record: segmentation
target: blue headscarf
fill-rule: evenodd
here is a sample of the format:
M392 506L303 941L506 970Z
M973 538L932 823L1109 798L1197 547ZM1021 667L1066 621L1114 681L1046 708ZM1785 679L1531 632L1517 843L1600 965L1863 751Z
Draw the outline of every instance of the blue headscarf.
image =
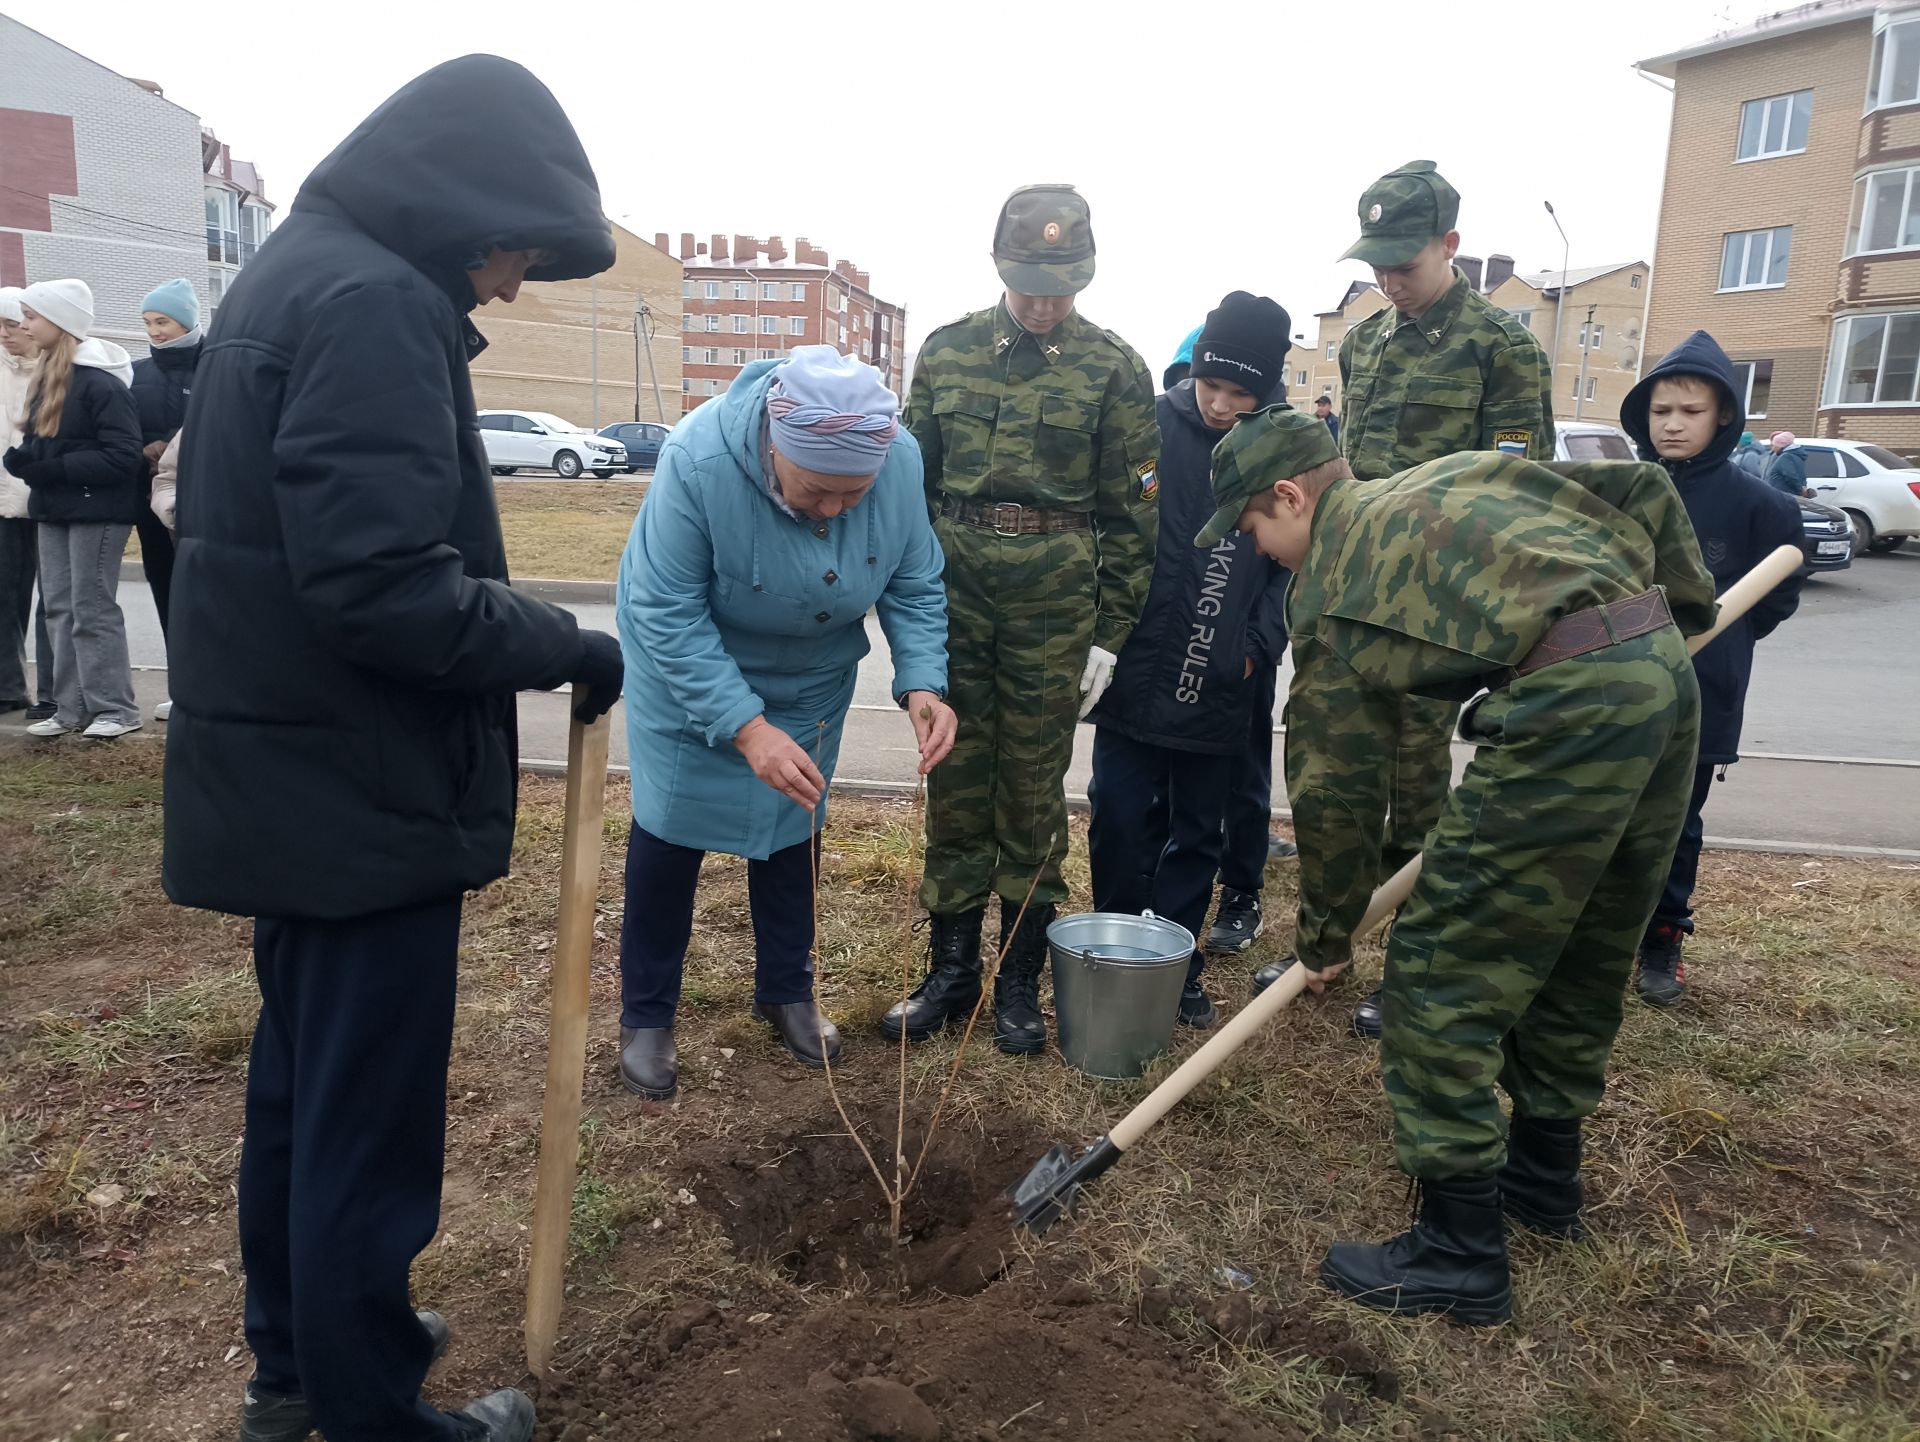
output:
M899 427L899 402L875 369L825 344L797 347L789 360L778 368L766 402L773 444L779 452L806 469L832 475L874 475L880 470Z

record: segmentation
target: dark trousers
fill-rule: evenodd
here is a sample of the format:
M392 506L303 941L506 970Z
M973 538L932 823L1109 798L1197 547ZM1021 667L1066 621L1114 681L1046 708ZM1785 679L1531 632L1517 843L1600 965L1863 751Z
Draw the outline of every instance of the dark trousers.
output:
M1214 877L1221 867L1222 828L1237 757L1177 751L1140 742L1105 726L1096 728L1089 796L1091 811L1089 846L1094 909L1135 914L1148 910L1187 929L1198 939L1211 900ZM1189 967L1189 982L1199 977L1205 961L1197 945Z
M664 841L633 823L630 832L625 871L625 906L621 937L622 1027L661 1028L673 1026L692 927L695 893L705 852ZM756 948L755 1001L761 1005L780 1005L809 1000L813 993L812 949L814 937L813 881L818 858L819 834L800 842L748 863L748 891Z
M1702 812L1715 776L1716 766L1703 764L1695 767L1691 793L1684 823L1668 872L1666 883L1648 928L1670 926L1690 935L1695 931L1690 902L1695 885L1704 832Z
M441 1196L447 1084L461 900L458 896L415 907L337 922L258 918L253 937L262 1001L248 1069L245 1135L239 1175L239 1231L246 1278L245 1331L261 1389L305 1396L317 1428L332 1442L396 1442L465 1436L465 1428L418 1397L430 1360L430 1344L409 1302L409 1265L436 1231Z
M47 637L43 608L36 608L34 601L38 567L36 527L31 519L0 518L0 704L52 699L51 649ZM29 688L25 677L26 645L29 634L33 635L37 667L37 687Z
M143 573L149 585L164 641L168 630L170 586L174 565L175 546L172 534L149 506L142 505L136 524L136 531L140 542Z
M1273 719L1278 668L1270 664L1257 672L1254 711L1251 721L1248 749L1235 760L1226 807L1224 849L1220 866L1220 884L1225 888L1256 894L1263 888L1271 829L1273 753Z

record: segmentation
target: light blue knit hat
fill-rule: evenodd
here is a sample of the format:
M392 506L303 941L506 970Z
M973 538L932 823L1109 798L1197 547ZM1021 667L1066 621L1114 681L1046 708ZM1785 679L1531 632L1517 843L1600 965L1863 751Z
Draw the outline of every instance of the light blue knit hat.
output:
M142 313L153 312L168 316L187 330L192 331L199 325L200 309L197 295L190 281L184 278L176 278L159 285L145 297L141 307Z

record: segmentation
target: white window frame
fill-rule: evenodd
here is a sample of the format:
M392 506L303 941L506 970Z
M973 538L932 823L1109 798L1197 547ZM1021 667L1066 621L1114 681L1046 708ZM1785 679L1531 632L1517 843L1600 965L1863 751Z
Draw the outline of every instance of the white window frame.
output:
M704 283L704 299L715 301L720 299L720 281L709 280Z
M683 353L682 355L683 365L692 363L693 348L689 346L683 346Z
M774 315L761 315L759 331L764 335L778 335L778 317Z
M732 332L736 334L750 334L752 317L747 314L735 314L733 318Z
M1590 375L1587 380L1585 398L1586 402L1592 402L1596 399L1597 377Z
M1641 287L1642 279L1641 275L1637 272L1630 274L1630 288L1637 289Z
M1911 244L1903 243L1904 235L1920 221L1915 209L1920 206L1920 167L1887 167L1867 172L1856 178L1850 209L1845 251L1846 257L1892 254L1920 249L1920 239ZM1865 242L1873 229L1867 213L1875 182L1896 175L1903 176L1899 217L1893 247L1871 248Z
M760 298L764 301L776 301L778 297L778 282L762 281L760 288Z
M696 282L690 279L684 279L682 293L683 299L694 299Z
M806 317L794 316L789 318L789 334L793 336L804 336L806 332Z
M1792 146L1794 102L1802 95L1807 96L1808 134L1811 130L1811 86L1797 91L1743 101L1736 131L1736 162L1741 164L1804 153L1807 147L1807 137L1803 136L1801 145ZM1745 134L1747 112L1754 106L1761 107L1757 147L1752 155L1740 155L1741 137ZM1782 148L1771 150L1764 148L1775 105L1786 108L1786 118L1781 132Z
M704 348L702 364L713 366L721 365L719 348L715 347Z
M1742 408L1749 420L1762 420L1767 418L1767 410L1756 411L1752 409L1753 399L1753 389L1759 367L1765 365L1768 370L1769 391L1768 400L1770 406L1770 390L1772 377L1773 359L1769 357L1750 360L1737 360L1732 363L1737 376L1744 374L1744 381L1741 387Z
M791 302L804 302L807 298L807 286L805 282L791 283L789 298Z
M1338 342L1334 341L1330 341L1326 343L1325 352L1325 359L1329 361L1337 360Z
M1908 44L1920 46L1920 16L1908 15L1890 16L1882 12L1875 15L1875 26L1864 112L1870 114L1878 110L1896 108L1920 102L1920 80L1916 80L1916 94L1904 98L1882 99L1883 89L1893 70L1895 57L1893 46L1886 44L1890 32L1906 30L1911 32L1905 37Z
M1920 310L1892 310L1888 311L1856 312L1836 318L1830 337L1827 372L1822 387L1820 409L1911 408L1920 401L1920 395L1879 399L1877 395L1884 380L1888 352L1896 321L1909 321L1908 331L1920 329ZM1840 381L1846 353L1850 347L1851 327L1860 321L1885 320L1874 370L1875 399L1864 401L1847 401L1839 398ZM1916 391L1920 391L1920 366L1916 366Z
M731 351L731 357L730 364L739 367L748 364L746 348L734 347Z
M720 325L721 317L716 314L711 314L704 317L706 323L705 330L710 333L720 332Z
M1747 273L1752 255L1752 247L1756 237L1766 237L1767 257L1761 271L1763 277L1772 271L1774 240L1779 231L1787 232L1788 269L1779 281L1764 280L1753 283L1742 281L1733 285L1718 285L1715 293L1731 293L1786 288L1791 265L1792 225L1725 233L1718 277L1724 279L1728 249L1736 239L1741 241L1741 261L1737 273L1743 277Z
M752 298L751 294L752 288L750 282L736 280L733 284L733 300L738 301L746 301Z

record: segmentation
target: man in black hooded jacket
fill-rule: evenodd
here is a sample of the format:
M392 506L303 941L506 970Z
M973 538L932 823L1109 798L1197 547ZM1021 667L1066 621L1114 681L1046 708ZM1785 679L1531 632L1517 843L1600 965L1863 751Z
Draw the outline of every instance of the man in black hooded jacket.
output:
M449 1415L420 1400L421 1382L448 1335L438 1316L410 1309L409 1265L437 1229L461 897L507 872L516 805L515 691L573 682L577 714L604 713L620 692L618 642L507 586L503 543L467 369L484 342L467 317L476 304L514 299L522 281L594 275L615 259L593 171L558 102L527 70L497 57L472 56L436 67L391 97L310 174L284 223L233 285L206 342L185 427L170 646L173 711L166 759L164 885L176 903L256 917L253 954L263 1002L251 1052L239 1200L248 1341L257 1363L242 1418L242 1442L424 1438L527 1439L534 1420L529 1400L507 1388Z
M1757 480L1729 459L1747 422L1731 360L1709 333L1698 330L1668 354L1631 390L1622 405L1621 422L1645 460L1659 462L1671 476L1697 533L1703 557L1720 593L1781 545L1800 546L1803 533L1798 507L1789 497ZM1715 775L1737 761L1744 705L1756 644L1797 609L1802 580L1797 574L1782 582L1693 659L1701 697L1699 750L1688 812L1664 889L1640 948L1636 988L1643 1001L1671 1007L1685 995L1682 939L1694 931L1691 902L1703 836L1702 811Z

